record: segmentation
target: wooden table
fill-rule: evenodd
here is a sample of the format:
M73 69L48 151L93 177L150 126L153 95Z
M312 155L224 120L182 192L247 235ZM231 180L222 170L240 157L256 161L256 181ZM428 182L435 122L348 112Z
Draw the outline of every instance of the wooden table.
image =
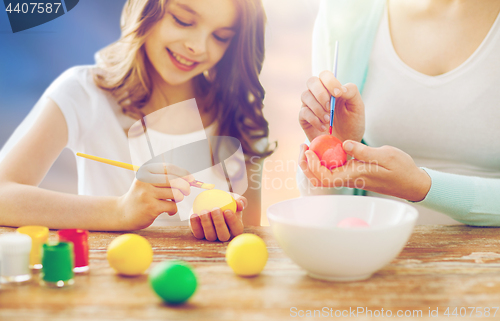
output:
M294 264L282 251L273 237L269 227L247 228L246 232L257 234L265 240L269 251L269 260L265 269L259 277L243 278L236 276L225 262L225 250L228 243L211 242L195 240L187 228L150 228L136 232L150 240L154 250L154 264L164 260L179 259L187 261L194 267L198 277L199 287L196 293L186 304L179 306L169 306L162 303L149 287L147 275L131 278L117 276L109 266L106 259L106 247L119 233L106 233L92 232L89 237L90 249L90 274L76 276L74 286L66 289L53 289L41 287L35 282L18 286L3 286L0 290L0 320L219 320L281 320L300 319L299 314L314 310L328 311L334 317L343 311L345 318L348 312L361 308L372 310L372 314L391 312L393 316L410 312L420 320L429 318L429 311L438 308L439 317L453 320L453 309L458 307L456 313L460 316L460 307L492 308L500 306L500 228L476 228L464 226L417 226L409 242L401 254L388 265L365 281L345 283L318 281L307 276L306 272ZM489 320L500 319L500 310L494 318L495 309L491 309ZM11 228L0 228L0 233L15 231ZM358 317L362 319L370 315L360 311ZM469 319L472 309L468 308L466 317L459 320ZM448 318L443 313L450 307ZM412 311L422 310L421 316Z

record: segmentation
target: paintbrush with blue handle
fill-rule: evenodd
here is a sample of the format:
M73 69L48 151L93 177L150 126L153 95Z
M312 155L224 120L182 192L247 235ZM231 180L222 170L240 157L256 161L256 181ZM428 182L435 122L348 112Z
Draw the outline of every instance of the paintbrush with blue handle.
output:
M334 96L332 94L330 101L330 123L329 132L330 136L332 134L333 122L334 118L335 102L336 100ZM337 72L338 52L338 45L339 45L338 41L336 41L335 46L335 56L334 61L333 72L336 79L337 76Z

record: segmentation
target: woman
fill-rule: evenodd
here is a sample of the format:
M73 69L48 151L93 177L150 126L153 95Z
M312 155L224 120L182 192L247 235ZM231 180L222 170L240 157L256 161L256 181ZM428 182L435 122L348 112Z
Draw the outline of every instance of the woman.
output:
M324 116L328 111L327 102L331 94L338 97L334 119L334 134L343 141L344 150L354 158L343 167L330 173L320 166L317 158L306 146L302 147L300 159L305 175L319 186L363 187L371 195L388 195L415 202L420 212L419 223L462 223L474 225L500 225L500 129L497 124L500 118L500 92L496 89L500 84L500 1L413 1L391 0L381 1L324 2L316 27L315 68L328 69L328 42L340 38L339 80L328 71L308 80L308 88L302 98L303 106L299 116L301 124L309 140L327 132L328 120ZM359 143L363 137L368 146ZM365 6L356 9L362 2Z

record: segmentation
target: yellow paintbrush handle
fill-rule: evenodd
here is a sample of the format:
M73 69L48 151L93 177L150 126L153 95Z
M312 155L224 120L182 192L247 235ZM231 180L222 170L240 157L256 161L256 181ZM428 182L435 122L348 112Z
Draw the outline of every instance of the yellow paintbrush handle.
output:
M92 160L111 165L119 167L130 170L136 171L141 167L130 164L117 161L111 160L104 158L86 154L80 153L76 153L77 156L83 157ZM209 184L198 181L194 180L196 181L190 182L190 186L206 189L212 189L216 186L212 184Z
M76 155L82 157L96 161L107 164L119 167L130 170L136 171L141 167L130 164L112 160L107 159L91 155L80 153L76 153Z

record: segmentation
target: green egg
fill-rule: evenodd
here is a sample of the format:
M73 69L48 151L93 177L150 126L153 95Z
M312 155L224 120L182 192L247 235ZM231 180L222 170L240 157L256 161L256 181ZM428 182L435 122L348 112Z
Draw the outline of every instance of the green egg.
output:
M188 300L194 293L197 287L197 279L191 267L186 263L182 261L165 261L156 265L151 271L149 275L149 282L154 291L166 302L172 304L179 304Z

